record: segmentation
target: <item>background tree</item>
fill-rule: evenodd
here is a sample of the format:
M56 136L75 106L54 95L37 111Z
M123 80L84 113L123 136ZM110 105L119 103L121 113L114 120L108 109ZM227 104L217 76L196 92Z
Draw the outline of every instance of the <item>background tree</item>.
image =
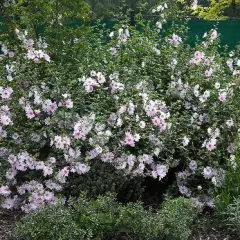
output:
M147 4L149 9L150 8L151 8L157 4L162 2L166 2L167 1L157 0L87 0L87 1L91 7L93 12L94 12L97 17L101 16L102 17L109 17L112 13L116 13L118 11L119 7L125 6L131 9L133 13L136 12L137 12L138 7L142 4Z
M204 6L204 4L201 4L201 1L199 1L199 5L194 9L194 13L196 14L201 18L205 19L206 20L218 20L225 19L229 17L237 17L238 13L238 7L240 4L240 0L209 0L208 6Z
M53 58L59 56L60 58L62 54L67 55L65 51L65 43L72 44L75 39L82 38L86 34L88 34L89 28L88 26L91 19L91 10L89 5L83 0L77 0L73 1L69 0L53 0L49 1L45 0L19 0L15 1L11 0L3 5L2 18L4 29L3 33L0 37L9 36L13 41L12 45L16 44L14 42L15 29L27 29L29 37L36 38L42 37L47 40L49 47L55 51L51 53ZM50 47L54 45L54 48Z

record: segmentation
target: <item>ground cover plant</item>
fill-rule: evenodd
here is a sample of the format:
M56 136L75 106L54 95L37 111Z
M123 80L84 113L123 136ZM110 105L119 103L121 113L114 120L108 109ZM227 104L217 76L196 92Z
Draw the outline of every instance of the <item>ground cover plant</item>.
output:
M42 38L32 39L27 31L12 29L16 36L15 45L11 42L2 43L1 78L2 85L1 90L2 97L1 116L1 143L6 152L3 162L5 175L1 193L5 198L2 205L7 208L19 207L28 212L46 203L53 204L57 202L58 193L72 174L87 174L93 161L108 162L129 176L150 176L160 181L167 177L169 171L176 171L176 182L180 193L195 200L198 205L207 205L212 207L214 203L211 198L215 187L221 186L224 176L224 165L227 158L236 151L238 138L239 86L239 50L223 55L218 50L218 34L216 29L210 30L204 37L204 41L197 43L195 48L190 48L179 35L184 34L185 28L174 26L166 31L161 30L170 10L165 3L154 10L160 14L155 29L145 20L138 16L138 24L143 25L140 32L137 26L128 26L126 18L121 19L110 34L102 31L92 34L85 43L87 51L81 55L69 56L72 61L52 59L48 52L47 44ZM79 41L74 39L72 45L68 46L71 50L78 48ZM56 51L53 45L51 51L53 55Z
M132 24L130 12L124 9L116 16L116 23L110 32L99 20L95 26L90 26L89 20L92 13L88 5L79 0L76 4L66 0L61 2L55 0L48 3L40 0L36 6L34 1L10 3L6 8L4 19L8 21L5 31L1 36L0 77L0 92L1 96L0 117L1 155L0 193L2 207L8 209L20 209L26 213L31 213L38 209L43 209L35 214L45 214L50 204L49 211L57 209L56 218L59 217L58 228L64 225L67 229L61 237L66 239L71 233L73 239L82 235L86 240L94 236L94 229L88 230L77 225L69 209L61 207L58 211L58 202L68 200L70 196L78 198L82 191L87 191L87 196L94 198L110 190L120 192L128 184L128 198L139 199L144 188L142 182L149 178L165 183L168 196L183 196L190 199L199 208L214 208L216 198L221 205L228 196L229 202L233 204L232 191L226 188L230 196L220 191L238 175L232 170L238 169L239 127L240 48L230 52L220 46L218 28L211 29L192 47L186 44L187 27L182 23L171 22L170 26L166 24L172 13L171 5L165 2L150 11L153 15L151 21L144 19L140 11ZM183 233L173 224L171 217L178 219L178 215L165 213L170 217L160 221L166 228L162 232L174 229L170 237L186 239L190 231L187 222ZM174 200L164 205L167 212L175 208ZM76 19L82 23L81 27L76 27L72 21ZM27 16L34 11L40 14ZM143 217L146 212L138 209ZM107 236L99 234L99 239ZM148 236L141 239L152 239ZM132 210L136 206L130 204ZM70 233L70 229L76 229ZM49 234L54 232L47 230Z
M179 198L175 200L170 200L154 213L153 211L144 209L141 203L131 203L124 205L117 203L113 195L102 196L97 198L95 201L91 201L83 195L75 203L71 203L68 207L61 205L41 208L40 210L31 213L22 219L22 223L18 225L17 234L20 238L27 240L36 239L44 239L46 238L50 240L61 239L108 239L115 236L116 237L121 234L127 234L133 239L182 239L188 239L191 232L190 227L197 214L196 208L193 204L191 200L183 198Z

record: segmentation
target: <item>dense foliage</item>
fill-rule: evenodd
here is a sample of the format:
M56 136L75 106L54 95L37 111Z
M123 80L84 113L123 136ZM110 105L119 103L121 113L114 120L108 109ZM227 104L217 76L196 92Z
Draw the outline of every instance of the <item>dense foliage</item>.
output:
M194 10L198 15L200 17L207 20L216 20L216 19L220 20L228 18L229 16L233 17L237 17L239 14L238 8L240 4L240 1L238 0L220 0L218 1L214 0L210 0L208 5L206 6L202 6L200 3L197 7L198 1L199 0L194 0L193 3L193 8Z
M81 239L92 239L97 240L106 239L123 235L131 236L131 239L139 239L143 240L154 239L160 239L183 240L188 239L191 224L198 214L190 200L183 198L168 201L161 209L154 213L149 210L145 210L140 203L131 203L124 205L117 203L112 196L99 197L94 201L89 201L83 194L76 203L72 203L67 208L60 204L55 206L42 208L28 215L22 219L22 223L18 225L17 235L26 240L38 240L47 239L51 240L64 239L70 239L74 240Z
M86 14L88 7L80 0L77 7L70 1L59 7L58 1L52 1L45 5L43 1L39 1L39 6L29 2L20 1L16 4L10 4L5 17L10 16L7 32L2 37L2 52L0 64L1 101L0 124L1 143L3 159L1 163L1 186L0 193L3 197L2 207L9 209L20 208L27 213L46 204L57 204L59 198L63 197L60 192L70 190L78 180L78 175L89 174L96 162L106 163L116 168L123 182L129 177L150 177L159 181L167 181L171 172L174 176L173 194L181 194L192 199L199 206L214 207L214 189L223 187L226 165L229 158L232 165L236 164L234 155L238 148L240 59L238 49L229 53L220 51L217 29L213 29L204 35L203 41L197 41L193 48L185 44L186 27L173 22L171 27L165 27L168 17L172 15L171 7L165 3L153 9L155 27L139 13L135 19L136 24L130 26L128 15L120 14L112 32L107 31L99 22L93 28L83 21L83 27L79 29L72 26L70 20L74 18L87 17L79 14L79 8ZM30 21L26 16L35 9L37 11L44 6L40 15L32 15ZM92 195L103 193L97 182ZM42 37L37 31L38 24L44 26Z

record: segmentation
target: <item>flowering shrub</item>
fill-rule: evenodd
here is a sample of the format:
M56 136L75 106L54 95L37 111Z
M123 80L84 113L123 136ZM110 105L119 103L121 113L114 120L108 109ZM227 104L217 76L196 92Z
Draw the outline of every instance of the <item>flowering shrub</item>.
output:
M27 32L15 29L18 45L12 45L8 42L2 44L1 69L1 109L0 124L1 143L6 153L3 163L4 184L0 187L0 193L4 198L2 206L9 209L21 207L23 211L28 212L46 204L56 204L61 191L72 174L82 175L88 172L93 161L101 161L109 163L129 176L149 176L160 181L168 177L169 171L176 171L176 182L180 193L193 199L197 205L202 206L206 204L211 207L215 204L211 198L214 187L221 187L224 180L224 167L225 159L234 154L238 146L239 81L240 77L239 50L234 51L229 54L220 54L218 47L218 34L216 28L204 35L204 41L198 43L192 48L184 43L184 28L172 26L168 31L164 30L165 17L170 9L165 5L155 10L161 15L155 29L148 21L139 19L142 28L140 32L137 26L129 26L126 20L119 21L114 30L110 33L106 44L106 31L93 32L88 41L81 39L86 45L87 51L67 57L73 61L65 62L57 57L54 61L48 52L55 53L54 48L49 50L44 38L34 39L29 37ZM69 48L73 51L81 42L74 38Z
M120 170L116 169L112 164L99 161L91 162L91 167L88 173L80 176L75 174L70 175L64 187L62 194L68 198L68 196L80 196L81 192L85 192L87 196L92 199L96 199L99 195L103 195L109 192L117 193L117 199L122 202L136 201L137 200L142 199L144 192L145 188L144 183L144 177L131 178Z

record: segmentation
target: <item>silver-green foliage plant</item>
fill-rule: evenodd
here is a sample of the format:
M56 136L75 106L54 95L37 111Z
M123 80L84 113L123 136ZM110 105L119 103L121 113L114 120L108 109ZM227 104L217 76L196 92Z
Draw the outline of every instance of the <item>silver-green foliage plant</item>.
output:
M65 239L64 237L70 234L72 240L83 239L89 239L100 240L123 235L129 236L130 239L149 240L162 239L183 240L187 240L191 231L190 227L193 220L198 215L195 207L190 199L181 198L170 200L160 210L144 209L141 203L128 203L126 206L116 202L113 195L101 196L94 200L90 200L83 195L76 202L72 202L69 206L58 205L56 206L47 206L25 216L22 220L17 229L17 236L26 240L39 239L48 239L50 240ZM180 225L182 226L180 230Z
M236 155L231 155L229 159L227 159L226 164L226 171L224 179L224 183L222 188L217 188L216 191L216 207L219 213L225 212L227 208L231 206L235 201L236 204L240 193L240 189L239 184L240 186L240 165L239 152L237 151Z
M129 18L121 14L112 32L98 27L89 30L91 35L59 35L57 40L48 32L42 37L35 36L33 30L11 29L15 37L14 42L9 38L2 43L2 54L0 64L1 101L0 122L1 145L9 151L2 161L5 167L1 168L4 182L0 189L0 193L3 197L3 207L10 209L19 208L26 212L32 211L46 204L56 204L62 190L72 175L83 175L90 171L92 162L97 161L107 162L128 176L150 177L160 181L166 180L172 170L176 175L177 191L193 200L200 206L215 206L212 197L215 187L221 187L224 181L225 159L234 154L238 146L239 112L239 91L240 67L239 50L224 54L220 52L217 28L206 33L202 41L191 47L185 43L186 27L173 23L170 28L165 25L172 8L165 3L156 7L154 14L155 27L138 13L135 25L129 25ZM63 46L63 51L59 51L59 46Z
M161 211L162 223L164 227L163 229L167 239L180 239L178 240L188 239L191 233L191 226L196 217L198 211L195 207L191 207L190 208L191 204L188 199L184 198L177 198L175 199L169 200L164 203Z
M228 227L232 230L236 232L239 232L240 230L240 203L239 198L235 198L225 209L225 210L220 213L224 214L222 215L224 218L224 225Z
M93 239L90 229L86 231L78 227L78 226L74 220L74 216L69 209L63 207L63 205L58 205L54 206L50 206L46 208L41 208L41 209L26 216L22 220L21 225L17 226L16 233L16 237L20 237L20 239L31 240L33 239L38 240L46 239L53 240L61 239L64 240L74 239L84 240Z

